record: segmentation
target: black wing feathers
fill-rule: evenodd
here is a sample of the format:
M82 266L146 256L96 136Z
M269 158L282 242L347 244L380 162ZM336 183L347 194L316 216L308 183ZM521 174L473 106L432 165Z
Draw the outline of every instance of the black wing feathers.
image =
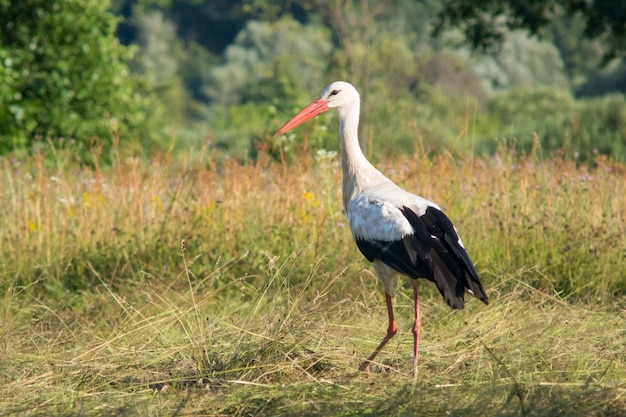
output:
M427 250L427 246L412 235L410 235L399 241L393 241L365 240L357 239L356 243L362 254L371 262L378 259L394 269L412 278L425 278L433 280L433 274L431 268L426 264L420 260L422 253Z
M386 241L366 240L357 239L356 243L362 253L370 262L378 259L398 271L414 279L425 278L434 281L445 300L452 308L464 308L464 294L466 287L478 298L487 304L488 300L479 278L465 249L460 245L458 236L452 224L442 211L430 206L423 216L419 216L411 209L405 206L400 210L414 229L416 233L405 236L402 240L390 242Z
M430 242L435 242L429 255L431 259L434 272L435 283L450 306L454 307L450 300L463 306L463 293L466 287L471 291L473 295L484 303L488 305L487 295L469 256L459 241L459 237L450 220L442 211L432 207L427 208L423 216L419 216L407 206L402 208L402 212L412 226L416 230L425 228L429 233Z
M467 252L459 243L459 237L452 223L444 213L436 208L431 207L426 210L425 215L421 218L428 229L434 231L433 235L442 237L445 242L455 255L455 260L462 270L465 277L464 284L473 294L476 297L486 304L488 304L488 299L479 277ZM409 220L412 225L414 224Z
M431 280L433 280L447 303L454 308L463 308L464 304L464 295L465 287L462 282L465 280L459 278L464 277L464 273L450 252L447 243L444 239L444 233L434 217L432 219L429 212L432 208L428 208L426 213L420 217L412 210L406 206L401 209L403 214L416 231L415 236L424 241L427 246L426 251L422 254L421 258L431 269Z

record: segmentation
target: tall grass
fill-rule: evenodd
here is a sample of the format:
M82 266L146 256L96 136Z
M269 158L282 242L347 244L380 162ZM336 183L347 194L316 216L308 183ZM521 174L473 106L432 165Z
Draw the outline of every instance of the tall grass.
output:
M276 163L262 153L256 163L218 162L205 153L189 159L143 161L118 157L110 168L87 169L66 163L62 154L51 164L42 157L20 160L0 159L3 215L0 219L0 331L1 341L0 413L86 415L189 414L228 415L349 415L601 415L618 416L626 411L625 314L626 198L624 166L599 157L593 170L562 159L515 155L514 149L503 148L492 158L460 161L447 157L399 156L382 161L380 168L401 185L439 203L455 222L490 294L490 306L470 301L465 311L450 311L430 285L423 285L424 328L418 381L410 379L411 309L407 291L399 291L396 301L400 331L380 356L369 377L357 372L358 364L372 351L385 331L385 309L380 286L352 242L340 204L340 171L334 154L303 155L287 163Z
M144 162L129 158L104 171L72 167L47 166L42 157L27 161L1 160L3 191L0 201L5 212L0 221L4 286L15 284L53 291L88 289L99 282L93 271L107 277L107 284L128 284L151 275L158 277L180 274L182 261L177 249L183 238L194 255L189 269L197 277L211 272L214 264L248 255L235 266L237 273L260 274L270 258L287 256L312 244L316 249L311 260L324 254L326 265L345 265L345 259L359 259L345 225L340 202L340 173L333 155L320 152L316 159L306 156L286 165L261 157L258 162L243 165L236 162L190 164L183 160L173 165L159 160ZM532 269L540 272L526 278L533 286L550 288L567 296L592 299L623 295L626 291L624 272L620 267L626 255L626 192L624 182L625 168L598 155L595 169L580 167L567 160L515 156L514 150L502 150L489 160L455 161L445 156L431 160L418 157L399 157L380 165L399 184L441 204L455 222L479 267L490 273Z

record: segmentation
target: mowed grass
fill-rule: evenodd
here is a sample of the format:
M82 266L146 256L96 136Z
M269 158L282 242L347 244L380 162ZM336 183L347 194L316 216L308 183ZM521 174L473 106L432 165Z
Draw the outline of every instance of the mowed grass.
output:
M626 167L599 157L594 168L579 167L567 160L517 156L505 149L490 160L458 160L448 157L399 156L380 162L379 167L402 186L439 203L456 224L490 296L489 307L469 297L465 311L451 311L431 284L421 285L423 322L418 379L411 377L411 292L403 282L395 298L399 332L379 356L369 376L358 371L358 366L379 342L386 330L386 311L381 286L351 240L340 202L340 170L333 154L306 155L278 164L262 154L256 163L215 162L205 153L190 159L144 161L118 158L110 169L88 169L69 164L60 156L53 164L37 155L28 160L1 159L0 278L0 415L279 415L624 416L626 409Z

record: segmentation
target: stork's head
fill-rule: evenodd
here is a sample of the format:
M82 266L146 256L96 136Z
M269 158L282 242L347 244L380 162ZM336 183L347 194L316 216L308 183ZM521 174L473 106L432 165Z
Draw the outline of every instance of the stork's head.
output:
M325 88L321 95L320 99L327 101L327 108L340 108L352 106L355 100L359 101L359 94L352 84L342 81L336 81Z
M359 105L359 95L355 87L349 83L342 81L336 81L326 87L319 98L315 100L303 109L276 132L275 136L285 133L308 120L332 108L336 108L340 110L351 108Z

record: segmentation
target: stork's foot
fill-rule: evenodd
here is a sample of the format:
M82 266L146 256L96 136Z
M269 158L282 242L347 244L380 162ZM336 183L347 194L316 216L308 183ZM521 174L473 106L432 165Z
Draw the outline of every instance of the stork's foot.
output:
M364 372L369 376L370 376L370 366L371 362L369 360L365 360L359 367L359 371Z

